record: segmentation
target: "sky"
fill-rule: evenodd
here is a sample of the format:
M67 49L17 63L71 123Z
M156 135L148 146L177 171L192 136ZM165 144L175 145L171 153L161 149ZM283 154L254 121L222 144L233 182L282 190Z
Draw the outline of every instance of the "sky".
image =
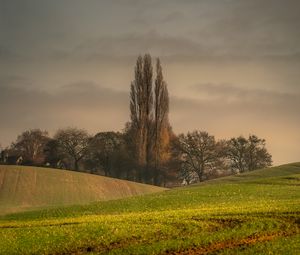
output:
M129 94L130 84L133 79L134 66L138 55L148 53L161 59L164 75L170 94L170 121L175 134L196 130L205 130L219 139L227 139L241 135L255 134L266 139L268 149L273 156L274 165L300 161L300 20L300 1L295 0L108 0L0 0L0 143L2 147L9 145L24 130L34 128L47 129L52 136L57 129L71 126L85 129L92 134L107 130L122 131L129 118Z

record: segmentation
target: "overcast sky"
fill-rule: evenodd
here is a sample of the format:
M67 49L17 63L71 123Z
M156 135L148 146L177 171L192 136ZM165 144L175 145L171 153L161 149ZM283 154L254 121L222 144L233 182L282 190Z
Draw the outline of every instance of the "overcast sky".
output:
M229 138L233 136L255 134L267 140L267 147L273 156L274 164L300 161L300 14L300 1L296 0L111 0L104 1L97 0L0 0L0 142L3 148L15 139L24 129L35 128L47 129L52 135L58 128L73 126L86 129L92 134L100 131L115 130L121 131L129 117L129 88L136 58L140 54L149 53L154 57L160 57L171 97L170 120L175 133L197 130L205 130L219 138Z

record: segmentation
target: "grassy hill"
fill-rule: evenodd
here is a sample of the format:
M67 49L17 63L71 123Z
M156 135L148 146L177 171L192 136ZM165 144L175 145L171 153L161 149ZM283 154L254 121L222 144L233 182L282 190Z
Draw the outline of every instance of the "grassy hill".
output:
M0 214L19 211L28 210L39 207L39 208L51 206L78 204L84 204L95 201L104 200L116 199L160 191L165 190L158 187L110 178L83 173L56 169L18 166L1 166L0 168Z
M299 254L300 248L300 162L288 165L255 171L248 173L206 182L201 184L147 195L83 205L60 207L44 210L7 215L0 218L0 254L176 254Z

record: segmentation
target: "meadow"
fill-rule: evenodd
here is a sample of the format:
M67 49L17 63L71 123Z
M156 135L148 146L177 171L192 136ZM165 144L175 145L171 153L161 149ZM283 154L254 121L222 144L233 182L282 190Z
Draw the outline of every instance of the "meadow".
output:
M208 181L203 183L156 193L110 201L95 202L85 205L64 206L4 215L0 217L0 254L300 254L300 163L286 165L254 171L247 173Z

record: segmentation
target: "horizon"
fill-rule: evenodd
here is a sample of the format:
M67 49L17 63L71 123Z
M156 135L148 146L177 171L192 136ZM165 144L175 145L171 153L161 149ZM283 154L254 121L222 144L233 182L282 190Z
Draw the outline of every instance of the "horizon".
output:
M162 63L163 72L170 94L170 122L175 134L196 130L205 130L218 139L228 138L253 134L265 139L275 165L299 161L300 117L297 111L300 107L299 67L300 63L299 1L269 1L189 1L92 1L87 4L80 1L60 1L10 1L0 0L0 119L0 145L7 146L24 130L34 128L46 130L52 135L57 129L72 126L85 129L92 134L102 131L121 131L129 119L129 103L130 83L133 79L135 61L139 54L150 53L153 58L159 57Z

